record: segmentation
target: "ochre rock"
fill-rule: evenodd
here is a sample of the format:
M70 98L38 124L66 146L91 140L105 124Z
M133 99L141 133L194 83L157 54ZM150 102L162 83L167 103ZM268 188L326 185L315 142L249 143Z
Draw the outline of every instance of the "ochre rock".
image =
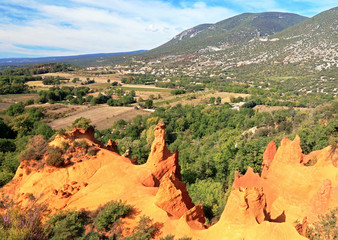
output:
M72 143L73 141L77 139L81 139L85 140L92 145L94 145L103 148L104 146L101 142L95 139L94 134L94 129L93 127L89 127L89 128L85 130L81 128L74 128L70 131L63 134L61 134L57 135L53 141L49 143L50 146L59 147L63 148L62 147L62 142Z
M112 141L110 138L106 146L106 150L107 149L113 152L115 152L119 154L118 148L117 144L118 145L117 141Z
M250 167L248 167L247 172L242 177L236 170L233 185L234 188L245 187L243 188L261 187L262 185L262 180L260 177L258 173L254 173L254 170Z
M181 218L180 221L184 221L186 223L193 229L197 230L201 230L206 229L205 222L205 216L204 212L203 207L202 205L197 205L195 206L186 212L184 214Z
M31 205L32 199L36 199L36 204L46 204L49 212L61 209L85 209L93 212L99 207L112 200L121 200L126 201L136 209L137 216L124 219L128 226L137 226L138 216L144 215L148 216L161 224L161 237L171 234L178 238L189 237L193 239L228 240L250 239L271 240L291 239L295 240L306 239L297 232L294 222L307 218L299 229L303 235L306 230L306 225L318 220L318 215L338 207L338 172L335 164L338 154L328 147L305 156L300 147L300 140L298 136L293 141L283 139L271 162L272 154L267 154L270 164L265 176L261 177L249 167L245 175L241 176L237 173L227 203L219 221L205 230L204 219L202 206L194 206L188 194L184 185L180 180L180 171L177 153L171 153L165 145L164 134L165 129L164 125L160 124L155 129L155 138L149 158L146 164L140 165L131 164L131 160L109 150L93 138L93 134L78 129L66 134L57 136L50 144L56 146L65 141L72 145L73 140L85 139L90 146L95 146L100 149L95 156L83 156L75 161L72 156L83 154L76 147L70 156L70 164L62 168L57 168L45 165L40 161L22 161L12 181L0 189L0 201L11 201L24 208ZM315 164L307 164L309 159L316 159Z
M246 210L248 213L249 217L251 216L255 218L257 222L258 223L262 223L266 218L265 214L266 212L266 201L264 193L262 188L254 188L250 189L246 189L245 191L245 195L244 197L246 205Z
M180 180L181 178L180 171L180 167L178 163L178 151L171 153L168 149L165 142L165 126L163 123L159 123L155 128L154 133L155 131L155 138L152 144L150 153L146 165L145 163L145 168L147 168L149 172L141 181L144 186L151 187L158 187L163 177L172 173Z
M262 168L261 172L261 176L264 178L266 177L267 173L275 155L277 150L276 145L274 141L271 141L268 145L264 153L263 154Z
M162 178L156 197L155 204L160 208L167 212L171 216L178 218L182 217L184 213L185 213L190 209L194 207L194 205L183 182L181 182L173 173Z

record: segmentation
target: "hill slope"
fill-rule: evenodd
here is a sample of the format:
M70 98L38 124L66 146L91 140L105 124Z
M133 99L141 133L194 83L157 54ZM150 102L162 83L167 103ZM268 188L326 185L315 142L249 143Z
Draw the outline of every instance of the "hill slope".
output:
M214 24L204 24L184 31L176 36L170 41L146 53L147 56L154 54L164 55L167 54L183 54L192 53L207 48L226 48L230 46L242 44L257 36L267 36L281 31L297 23L304 21L307 18L296 14L273 12L267 12L265 13L247 13L241 14Z

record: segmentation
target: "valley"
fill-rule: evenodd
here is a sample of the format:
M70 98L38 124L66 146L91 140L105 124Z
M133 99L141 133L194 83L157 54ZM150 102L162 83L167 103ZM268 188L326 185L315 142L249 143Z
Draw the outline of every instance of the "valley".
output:
M139 51L126 54L100 54L54 58L56 62L43 62L45 58L28 60L31 64L21 66L7 65L0 61L0 170L0 239L84 239L98 240L103 239L131 240L246 239L337 239L338 180L338 80L338 8L334 7L309 18L297 14L272 12L240 14L213 24L202 24L183 31L164 44L148 51Z

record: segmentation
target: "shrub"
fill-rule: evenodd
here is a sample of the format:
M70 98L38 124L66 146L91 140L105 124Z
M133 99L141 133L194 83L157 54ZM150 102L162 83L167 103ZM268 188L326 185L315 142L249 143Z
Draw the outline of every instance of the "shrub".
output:
M253 136L253 138L265 137L268 136L269 132L268 128L262 127L264 128L259 128L255 133Z
M331 240L338 239L338 233L337 218L336 213L338 209L338 208L332 210L328 213L324 215L319 216L319 221L313 224L313 226L308 229L307 233L307 237L311 240Z
M7 108L6 110L6 114L10 116L13 116L23 113L25 109L25 104L23 102L19 102L19 103L14 104Z
M130 205L128 205L120 200L121 201L112 201L106 204L100 209L98 210L100 211L95 220L94 224L97 229L101 231L106 230L104 231L108 231L111 230L113 225L122 217L126 216L131 212L132 208Z
M10 181L11 181L12 177L13 179L14 174L12 173L4 172L0 172L0 187L2 187Z
M82 148L87 149L89 146L86 140L81 140L79 141L74 141L73 144L74 147L78 147Z
M73 122L72 127L82 128L82 129L86 130L91 127L93 126L90 125L91 121L92 120L85 118L81 117L77 119Z
M15 134L11 128L0 118L0 138L15 138Z
M62 141L61 144L61 149L64 151L66 151L69 147L70 146L68 142Z
M255 101L251 101L244 103L242 106L242 108L253 108L257 105Z
M99 240L103 238L100 238L100 234L96 232L90 232L86 234L82 239L83 240Z
M49 147L48 150L48 156L46 160L46 163L49 165L57 167L61 167L64 164L63 153L62 149L58 147Z
M145 107L145 108L149 109L153 107L153 100L149 99L147 100L146 100L144 105Z
M65 212L61 211L51 216L50 216L46 223L45 229L44 230L49 239L52 240L74 239L78 239L82 237L85 231L84 225L88 223L89 219L85 211L69 211Z
M99 149L93 148L89 148L87 153L89 154L87 155L93 156L97 154L98 150Z
M13 141L14 140L6 139L1 139L0 137L0 148L2 152L10 152L15 151L16 147L16 146Z
M20 164L19 160L18 159L18 153L14 152L1 153L0 151L0 163L3 170L7 170L8 172L15 173L17 169Z
M152 220L150 217L143 215L145 216L140 217L140 219L137 226L135 227L135 231L136 230L132 236L124 238L124 240L150 240L153 238L156 231L157 230L155 226L152 222Z
M26 150L21 153L20 158L19 156L20 161L25 160L41 160L46 150L47 144L46 140L45 139L42 135L37 135L30 139L28 145L26 146Z
M167 236L160 238L160 240L174 240L174 235L167 235Z
M43 226L41 222L40 217L42 213L46 208L41 205L35 206L33 205L23 211L17 208L13 208L11 207L7 208L7 212L0 217L0 239L16 239L35 240L37 239L42 240L48 239L43 230Z

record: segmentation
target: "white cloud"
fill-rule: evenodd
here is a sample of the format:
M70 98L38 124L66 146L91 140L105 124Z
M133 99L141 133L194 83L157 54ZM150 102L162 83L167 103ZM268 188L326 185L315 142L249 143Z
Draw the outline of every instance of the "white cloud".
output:
M31 0L29 6L38 10L39 14L37 18L29 20L26 24L12 24L0 25L0 51L5 48L14 52L23 51L23 53L32 53L38 55L61 55L106 52L130 51L140 49L150 49L158 46L164 43L183 30L194 26L203 23L220 21L237 13L222 7L209 7L202 3L196 3L192 7L180 8L158 1L146 1L133 0L129 1L113 0L110 1L106 0L99 1L87 0L73 0L74 4L62 6L49 5ZM45 50L34 50L20 49L14 45L49 46L60 48L70 49L70 52L55 51L49 52Z

